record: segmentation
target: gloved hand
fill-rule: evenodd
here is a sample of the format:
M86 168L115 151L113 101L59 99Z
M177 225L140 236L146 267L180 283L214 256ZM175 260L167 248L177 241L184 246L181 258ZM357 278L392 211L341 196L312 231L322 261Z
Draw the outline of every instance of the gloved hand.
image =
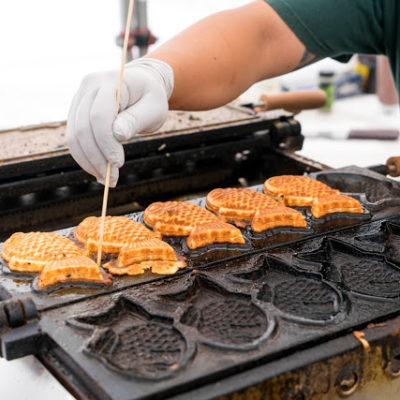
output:
M172 68L167 64L159 60L147 58L143 58L126 63L121 91L121 98L119 112L117 112L116 95L119 77L119 71L113 71L94 73L86 76L72 102L68 118L66 135L69 148L72 156L83 169L96 177L98 182L104 184L108 160L111 164L110 186L115 187L118 180L119 169L124 163L124 152L121 142L125 141L142 132L152 132L158 129L166 120L168 109L168 100L172 93L174 84L174 77Z

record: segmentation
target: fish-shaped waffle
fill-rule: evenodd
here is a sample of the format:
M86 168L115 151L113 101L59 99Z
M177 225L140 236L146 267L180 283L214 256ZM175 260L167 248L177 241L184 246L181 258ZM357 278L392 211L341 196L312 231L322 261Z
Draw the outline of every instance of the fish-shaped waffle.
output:
M267 179L264 184L264 193L269 194L276 198L280 199L285 205L292 206L312 206L314 199L317 198L340 194L338 190L333 189L323 183L304 176L290 175L283 175L281 176L277 176Z
M236 226L244 227L250 224L254 232L260 233L269 229L280 227L306 227L306 221L301 213L284 206L282 203L276 200L271 196L254 191L254 190L242 188L228 188L226 189L214 189L207 195L206 202L207 207L221 217L228 221L233 222Z
M307 223L302 213L296 210L286 207L279 207L277 208L258 210L253 219L251 225L252 230L256 233L261 233L267 230L282 227L305 228L307 227Z
M108 274L103 273L98 265L90 258L83 256L76 256L74 257L60 259L46 263L40 275L37 283L38 289L42 290L61 283L74 283L78 282L81 283L112 284Z
M117 260L113 260L103 266L108 269L110 273L118 275L126 274L133 275L142 274L147 270L151 269L153 273L162 274L172 274L185 267L186 263L182 260L178 260L173 248L168 244L158 239L149 239L137 242L130 242L122 247Z
M363 213L362 207L359 201L349 196L341 195L333 195L325 197L319 198L314 199L311 210L312 214L315 218L320 218L328 214L335 213Z
M170 274L175 273L177 270L186 266L185 262L178 260L173 248L169 245L161 240L161 234L150 230L143 225L126 217L116 217L106 216L104 227L103 245L102 249L104 253L118 254L118 258L104 265L104 268L108 269L110 273L118 275L128 274L133 275L141 274L150 269L155 273ZM99 232L101 219L98 217L88 217L77 226L75 233L76 238L85 245L89 251L97 251L99 242Z
M144 212L144 220L146 224L154 229L155 231L167 236L188 236L187 242L189 249L194 249L216 243L230 243L245 244L245 241L240 231L232 225L223 222L216 216L209 211L201 207L189 202L167 201L169 202L157 202L150 205Z
M305 176L287 175L283 175L270 178L264 182L264 192L274 197L279 199L289 206L297 206L302 207L307 206L311 206L312 215L316 218L320 218L328 214L337 213L363 213L361 204L357 200L341 194L339 190L333 189L321 182L317 181Z
M187 264L183 261L163 261L158 260L154 261L145 261L133 264L123 267L119 267L114 264L110 263L105 264L104 266L111 274L116 275L130 275L132 276L142 274L148 270L151 270L154 274L167 275L174 274L180 269L184 268Z
M112 254L119 253L123 246L132 242L155 238L161 239L161 234L152 231L141 224L123 216L106 216L104 224L104 231L102 248L102 252ZM75 236L77 240L85 245L86 249L92 252L96 252L98 249L101 217L88 217L81 222L77 227L75 231Z
M13 234L10 238L6 240L2 248L1 253L2 258L8 262L9 269L13 271L33 273L42 271L46 264L52 261L66 259L72 257L85 255L85 250L80 248L70 240L55 233L51 232L34 232L26 233L18 232Z
M251 223L251 221L258 210L262 209L275 208L282 206L282 203L276 200L272 197L255 191L250 189L240 188L230 188L224 189L218 188L209 192L206 198L206 204L207 208L223 218L227 221L232 221L235 225L243 227Z
M217 221L217 222L210 223L197 226L193 229L187 240L188 248L193 249L205 246L211 243L218 243L245 244L244 240L240 230L232 225L222 222Z

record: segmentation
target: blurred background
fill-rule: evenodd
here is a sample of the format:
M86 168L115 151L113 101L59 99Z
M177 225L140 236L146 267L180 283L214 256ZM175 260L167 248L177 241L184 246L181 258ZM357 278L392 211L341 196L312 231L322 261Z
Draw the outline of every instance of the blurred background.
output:
M36 1L22 0L17 2L12 1L2 2L0 6L0 46L1 50L0 69L0 85L1 89L0 110L0 129L41 122L65 120L73 96L85 75L98 70L119 69L122 48L116 45L116 37L122 30L121 6L119 0L71 0L67 1L41 0ZM156 45L160 45L171 37L196 21L216 11L245 4L249 0L148 0L147 4L148 26L158 39Z

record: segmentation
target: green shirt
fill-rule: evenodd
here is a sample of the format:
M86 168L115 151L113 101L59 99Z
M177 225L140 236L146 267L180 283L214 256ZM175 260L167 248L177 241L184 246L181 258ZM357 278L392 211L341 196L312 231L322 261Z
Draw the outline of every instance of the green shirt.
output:
M397 90L400 94L400 0L265 0L270 4L307 48L312 53L318 57L334 57L340 60L347 60L353 53L374 54L386 54L389 58Z

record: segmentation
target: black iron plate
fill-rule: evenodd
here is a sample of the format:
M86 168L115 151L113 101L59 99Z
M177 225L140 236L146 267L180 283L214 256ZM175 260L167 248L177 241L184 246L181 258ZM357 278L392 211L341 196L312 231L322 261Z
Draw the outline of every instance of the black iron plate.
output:
M359 226L366 223L370 220L377 220L395 215L400 213L400 205L388 203L386 207L370 208L368 202L364 204L365 197L355 194L364 205L364 215L348 215L344 214L332 215L325 219L315 220L310 214L309 210L301 209L307 220L307 229L277 229L269 231L261 235L254 235L249 228L242 231L247 243L243 246L212 246L193 252L189 252L185 244L185 239L166 239L175 249L177 253L185 256L188 266L183 270L179 271L178 275L189 273L193 269L201 269L220 261L273 248L282 244L300 241L308 237L314 237L327 234L353 226ZM164 277L148 273L135 277L124 276L113 278L113 284L109 287L102 288L96 287L64 287L49 293L40 293L32 291L32 281L34 277L7 274L3 264L0 260L2 272L0 276L0 299L13 297L17 298L30 295L40 311L99 295L118 291L124 288L141 285L145 283L164 279ZM63 235L73 238L73 228L57 231ZM142 222L142 212L127 215L132 219ZM205 203L204 197L193 201L203 207ZM259 185L251 188L261 191L263 186ZM392 185L399 185L395 181ZM343 174L345 180L347 175Z
M387 253L386 239L374 239L383 247L367 251L358 245L366 237L380 234L390 228L392 250L400 250L397 238L400 216L387 220L381 220L318 237L305 239L299 242L231 260L218 262L201 270L123 290L110 296L103 296L42 313L41 327L51 339L50 353L57 347L59 363L67 356L72 363L85 371L88 385L96 383L101 389L103 398L128 399L163 398L182 393L207 383L211 383L244 370L282 358L299 350L313 347L371 323L396 315L400 309L400 266L394 252Z

